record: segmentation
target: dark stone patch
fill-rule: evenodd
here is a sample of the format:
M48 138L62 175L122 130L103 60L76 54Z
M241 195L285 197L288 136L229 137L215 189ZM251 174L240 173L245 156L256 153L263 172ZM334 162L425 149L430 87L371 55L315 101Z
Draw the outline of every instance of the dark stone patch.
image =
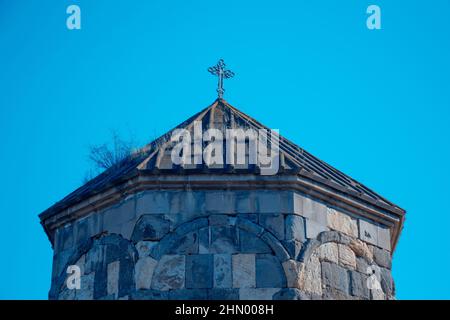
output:
M302 249L303 245L303 243L299 241L295 240L284 240L286 241L282 241L282 243L288 252L291 258L295 260L296 259L297 259Z
M377 247L373 247L374 261L381 267L391 269L391 256L389 252L389 251L381 249Z
M354 296L360 297L364 299L369 299L370 297L370 292L368 288L367 283L368 276L365 275L356 271L350 271L350 293Z
M150 290L139 290L133 292L129 295L129 299L132 300L168 300L169 296L169 292L168 291Z
M322 284L329 287L334 288L340 291L345 294L348 294L349 290L349 283L347 270L333 263L326 262L322 262L321 266L322 270Z
M192 289L201 288L213 288L213 255L207 254L203 254L201 255L190 255L186 256L186 282L185 284L186 288L194 288Z
M214 226L210 227L211 233L211 239L210 243L209 252L214 253L226 253L230 254L234 253L239 252L239 244L238 231L236 227L230 226Z
M147 240L152 241L159 240L170 231L170 222L165 219L163 215L142 215L139 219L132 233L131 240L136 243L140 241Z
M263 214L265 215L260 215L259 220L260 225L261 225L267 230L273 234L276 238L280 240L284 240L285 238L285 229L284 216L281 214Z
M168 292L169 300L207 300L208 298L208 290L206 289L181 289L177 290L173 290Z
M208 292L208 299L213 300L239 300L239 289L219 288L215 288L213 289L209 289Z
M286 289L282 289L273 295L273 300L310 300L310 297L305 293L295 288L284 288Z
M306 237L305 226L303 217L296 215L287 215L285 218L285 226L286 234L285 236L286 240L294 240L302 242L306 242Z
M266 243L256 236L244 230L239 230L240 252L241 253L272 253L272 250Z
M275 288L286 287L286 280L285 276L284 271L277 257L270 254L256 254L256 288Z

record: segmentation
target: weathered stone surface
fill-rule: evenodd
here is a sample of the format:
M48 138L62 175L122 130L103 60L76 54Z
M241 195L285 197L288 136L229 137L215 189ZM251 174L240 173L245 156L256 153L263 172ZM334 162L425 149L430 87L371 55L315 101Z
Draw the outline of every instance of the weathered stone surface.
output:
M371 295L371 299L374 300L385 300L386 298L385 294L384 293L381 289L372 289L374 290L370 290Z
M119 203L115 205L110 207L103 212L103 226L104 230L108 231L111 233L120 233L120 226L125 223L135 218L135 199L134 195L128 197Z
M258 215L256 214L250 214L247 213L243 214L239 214L238 213L237 218L241 219L245 219L250 221L256 224L258 223Z
M376 226L374 222L369 222L368 220L360 219L359 220L359 238L364 241L374 245L378 245L378 235L377 224Z
M327 287L334 288L344 293L348 293L349 291L348 285L349 285L347 270L333 263L326 262L322 262L321 266L322 276L322 281L323 285ZM329 291L328 288L325 292Z
M233 288L244 288L248 287L253 288L256 286L255 258L255 254L236 254L232 256L232 272Z
M327 217L328 227L332 229L346 234L353 237L358 237L358 229L357 220L353 218L348 215L331 208L327 208Z
M339 264L347 268L352 269L356 269L356 257L354 252L349 247L345 245L339 244Z
M322 203L318 201L302 195L295 193L294 196L294 212L307 218L310 220L315 222L320 225L327 226L327 207Z
M223 288L215 288L213 289L209 289L208 292L208 299L213 300L238 300L239 298L239 289Z
M307 238L310 239L314 239L321 233L329 230L326 226L326 224L322 224L309 219L305 219L306 235Z
M276 238L270 233L268 232L264 232L261 236L261 238L272 250L281 262L290 259L290 258L289 254L280 241Z
M131 293L129 297L130 300L168 300L169 296L168 291L148 290L138 290L136 291Z
M381 287L384 292L387 296L392 296L395 294L394 289L394 283L390 270L389 270L385 268L380 268L380 277L381 277L380 281Z
M119 289L119 272L120 264L119 260L111 263L110 262L107 266L107 294L109 295L113 295L117 297L117 296Z
M209 254L202 254L200 255L190 255L186 256L186 280L185 287L194 289L201 288L213 288L213 269L214 271L213 262L213 256Z
M317 250L319 259L322 261L332 262L333 263L338 264L339 260L338 245L337 243L329 242L328 243L322 244Z
M73 247L74 243L74 232L72 224L68 224L63 227L58 229L59 240L59 244L61 244L57 247L61 250L59 251L67 250Z
M390 231L388 228L379 226L378 229L378 246L388 251L391 251L391 240Z
M240 300L271 300L273 299L273 295L278 292L281 288L242 288L240 289L239 290L239 296Z
M198 253L201 254L206 254L210 253L209 249L210 245L210 227L206 227L199 230L198 231Z
M366 243L358 239L352 239L350 243L349 242L349 246L353 251L357 257L361 257L367 260L369 263L373 261L373 253L369 248Z
M204 300L208 299L208 289L180 289L182 290L177 290L169 291L169 300Z
M235 212L240 213L248 213L255 212L255 202L250 192L246 191L239 191L234 193L235 197Z
M390 269L391 267L391 256L389 252L385 250L381 249L377 247L373 247L373 254L374 260L379 266Z
M277 257L270 254L256 254L256 287L261 288L280 288L286 286L286 278L284 274L284 271Z
M214 226L210 228L210 244L208 250L211 253L226 253L230 254L234 253L239 252L239 245L238 230L233 226Z
M92 273L87 275L82 275L80 279L80 290L73 290L71 291L76 291L76 299L79 300L91 300L93 299L94 283L95 275L96 274Z
M212 226L224 226L233 225L233 220L235 223L236 218L226 215L212 214L214 215L210 215L208 219L209 221L209 225Z
M231 255L227 254L214 254L214 288L232 288L232 268Z
M254 193L256 202L256 211L260 213L271 213L282 212L283 204L282 206L281 200L280 193L278 193L267 191L259 191Z
M157 264L156 260L150 257L143 257L138 260L135 266L135 284L137 290L142 289L150 289L154 270Z
M283 240L285 237L285 233L284 216L281 214L264 214L259 217L259 221L262 226L280 240Z
M159 243L155 241L139 241L136 245L136 250L137 248L139 258L141 258L149 256L153 247Z
M310 297L305 293L295 288L286 288L279 291L273 295L273 300L310 300Z
M240 250L241 253L271 253L272 249L262 240L255 235L244 230L239 230L239 234Z
M356 271L367 275L368 273L368 269L369 265L365 258L359 257L357 257L356 260Z
M311 256L314 252L321 244L321 242L315 239L309 239L305 244L298 258L298 261L302 262L306 262Z
M208 213L234 213L234 198L231 193L217 192L214 191L210 192L205 192L205 208Z
M260 226L246 219L238 218L237 218L236 222L236 226L239 228L248 232L257 235L255 236L260 236L264 231L264 229Z
M75 224L76 242L75 240L77 246L79 244L86 240L89 236L88 227L88 220L85 218L80 220Z
M285 240L283 241L282 242L282 246L283 245L289 254L291 259L297 259L303 247L303 243L299 241L295 240Z
M168 192L154 191L150 191L148 192L144 192L136 195L136 211L137 215L150 214L164 214L170 212L169 194Z
M369 299L370 297L370 291L367 285L367 280L368 276L364 274L360 273L356 271L350 271L350 293L354 296L356 296L365 299Z
M324 231L326 232L321 232L317 238L321 243L334 242L339 243L340 241L340 236L338 232L334 231Z
M198 241L199 237L197 231L193 231L183 235L170 234L165 237L160 241L158 245L154 246L151 250L151 254L150 255L156 259L159 259L162 255L169 254L194 254L198 253L199 246Z
M321 269L321 265L320 261L316 252L314 252L310 257L308 261L305 262L304 267L301 273L300 282L300 289L305 292L317 295L322 295L322 288Z
M119 287L118 296L119 298L129 294L129 293L135 289L135 278L134 269L135 265L134 260L132 260L130 256L124 256L120 261Z
M185 255L164 255L159 262L154 272L152 282L152 287L153 289L165 291L170 290L180 289L184 287L185 283Z
M304 267L304 264L299 262L292 259L291 259L282 263L283 269L286 277L287 283L287 287L294 288L302 288L301 278Z
M144 240L148 240L152 241L159 240L170 231L170 222L165 219L163 215L142 215L137 222L132 235L131 238L134 242L138 242Z
M301 216L295 215L286 215L285 220L285 236L286 240L296 240L301 242L305 242L306 240L305 224L304 220Z
M330 288L326 288L323 295L323 300L358 300L358 298L356 297L354 297L345 292L343 292L335 288L329 287Z

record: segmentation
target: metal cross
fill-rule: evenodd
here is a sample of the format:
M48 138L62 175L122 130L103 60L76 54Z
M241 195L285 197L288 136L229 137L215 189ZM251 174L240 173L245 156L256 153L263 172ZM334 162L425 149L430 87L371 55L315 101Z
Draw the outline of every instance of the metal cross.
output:
M224 91L223 85L223 81L224 77L226 79L231 78L235 75L232 71L228 70L225 69L226 66L223 60L224 59L220 59L216 65L207 69L212 74L218 76L218 86L217 90L219 99L222 99L225 89Z

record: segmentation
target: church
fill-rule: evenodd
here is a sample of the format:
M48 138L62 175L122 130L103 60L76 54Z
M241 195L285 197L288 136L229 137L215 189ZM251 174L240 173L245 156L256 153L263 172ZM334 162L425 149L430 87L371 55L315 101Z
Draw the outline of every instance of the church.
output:
M314 156L231 105L223 97L223 80L233 76L222 61L208 70L218 77L218 98L210 105L165 134L105 171L40 214L40 220L53 248L53 267L49 299L176 300L372 300L395 299L395 289L391 271L391 259L404 223L405 211L380 195ZM239 157L237 145L216 138L229 136L229 130L263 132L267 148L260 152L261 143L257 143L258 156L265 156L275 165L275 171L265 174L266 165L256 159L251 148L251 138L245 137L240 142L249 142ZM74 266L79 269L79 288L68 287L69 268ZM211 134L198 134L194 129L199 128L216 134L215 139L204 139ZM223 148L224 152L208 149L213 142Z

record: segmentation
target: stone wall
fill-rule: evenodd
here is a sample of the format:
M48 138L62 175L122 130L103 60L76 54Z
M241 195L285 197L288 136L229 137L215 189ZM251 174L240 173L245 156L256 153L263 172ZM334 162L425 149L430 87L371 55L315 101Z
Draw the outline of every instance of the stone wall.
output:
M130 196L116 205L90 215L58 229L55 235L52 287L49 295L51 299L393 299L394 287L391 275L390 238L389 229L369 220L355 217L344 211L295 192L283 191L148 191ZM77 264L82 271L81 290L70 290L65 287L67 265Z

